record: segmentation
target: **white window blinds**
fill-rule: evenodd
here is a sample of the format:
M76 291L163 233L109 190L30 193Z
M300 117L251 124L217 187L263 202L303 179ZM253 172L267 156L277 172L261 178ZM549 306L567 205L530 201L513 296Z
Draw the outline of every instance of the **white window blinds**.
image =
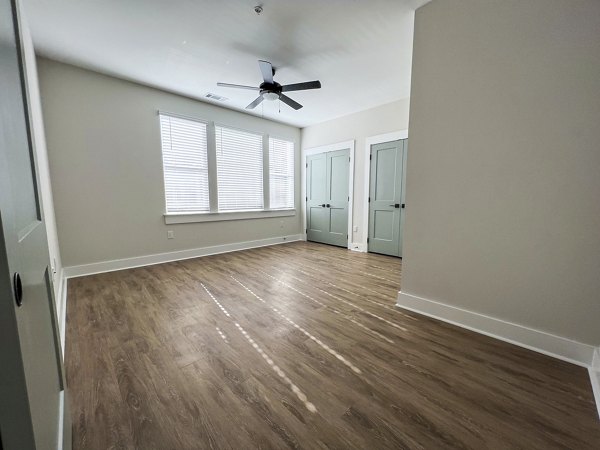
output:
M263 210L263 160L262 135L220 126L215 127L217 170L218 196L218 211Z
M269 138L269 174L270 196L270 209L277 209L294 208L294 143L276 138Z
M167 213L194 212L206 212L210 210L207 153L207 125L201 122L160 114L161 135L165 189L166 205Z

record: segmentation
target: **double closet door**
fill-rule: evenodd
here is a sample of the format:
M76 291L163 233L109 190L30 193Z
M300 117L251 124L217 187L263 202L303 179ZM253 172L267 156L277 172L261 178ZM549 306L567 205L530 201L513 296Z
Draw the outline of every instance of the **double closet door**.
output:
M350 149L344 149L307 156L306 196L307 228L307 240L322 243L344 247L348 246L349 166Z

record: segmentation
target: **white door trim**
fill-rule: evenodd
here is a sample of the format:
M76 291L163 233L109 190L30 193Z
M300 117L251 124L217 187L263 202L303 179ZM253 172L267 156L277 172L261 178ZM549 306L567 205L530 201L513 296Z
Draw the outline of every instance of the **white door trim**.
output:
M365 159L364 172L364 178L365 182L364 187L363 210L363 231L362 248L364 252L368 251L367 239L369 234L369 204L368 200L370 191L370 162L371 146L376 144L389 142L408 138L408 129L372 136L366 138L365 143L365 151L364 155ZM406 172L406 168L404 170L403 177Z
M600 346L595 351L591 366L589 369L589 373L598 413L598 417L600 418Z
M348 190L350 199L348 203L348 239L347 248L351 248L353 221L354 184L354 172L355 150L355 140L341 142L317 147L302 149L301 166L301 189L302 209L302 222L305 228L304 234L304 240L306 240L307 219L306 214L306 174L307 156L339 150L350 149L349 173L348 182L349 183Z

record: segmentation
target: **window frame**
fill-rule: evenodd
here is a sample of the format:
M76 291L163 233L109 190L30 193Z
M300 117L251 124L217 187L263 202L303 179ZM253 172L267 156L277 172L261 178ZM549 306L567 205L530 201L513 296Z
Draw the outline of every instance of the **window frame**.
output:
M162 159L162 137L160 133L160 115L172 116L172 117L204 123L207 127L207 147L209 194L209 212L167 212L166 205L166 193L164 177L164 165L161 158L161 170L163 176L164 220L166 224L172 224L237 220L277 217L287 217L296 216L297 192L297 159L299 148L295 138L228 125L219 121L209 120L192 116L175 113L163 110L158 110L159 141L161 145L161 157ZM263 209L258 210L230 211L218 211L218 202L217 160L216 149L216 126L238 130L262 136L263 164ZM292 142L294 149L294 208L270 208L270 202L269 139L271 138Z

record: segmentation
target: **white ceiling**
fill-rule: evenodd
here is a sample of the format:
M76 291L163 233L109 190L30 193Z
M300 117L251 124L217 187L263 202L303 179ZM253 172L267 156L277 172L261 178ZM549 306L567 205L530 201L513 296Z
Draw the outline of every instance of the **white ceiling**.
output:
M303 104L304 108L296 112L280 101L264 102L253 114L302 127L373 107L409 96L414 9L427 1L422 0L82 0L24 0L28 20L37 52L43 56L201 99L209 92L228 97L226 102L209 102L241 110L258 95L252 91L216 87L217 81L258 86L261 80L257 59L269 60L276 68L275 80L283 84L319 79L323 87L319 90L289 93L290 97ZM259 17L254 11L255 4L263 4L264 10Z

